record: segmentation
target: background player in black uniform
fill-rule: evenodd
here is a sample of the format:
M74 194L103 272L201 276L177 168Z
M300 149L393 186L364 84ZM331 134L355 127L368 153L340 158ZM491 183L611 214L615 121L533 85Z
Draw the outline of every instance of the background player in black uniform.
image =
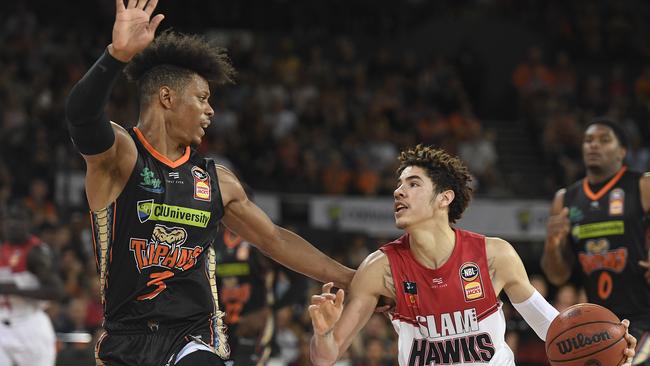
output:
M200 157L188 146L199 144L214 112L209 103L210 90L209 83L230 81L234 72L222 50L211 46L200 38L167 32L153 42L155 30L163 19L162 15L152 16L158 0L145 1L129 0L127 6L120 0L116 0L116 13L112 41L107 50L71 91L65 108L71 137L87 163L85 186L92 217L97 262L104 305L106 335L97 342L97 363L103 365L218 365L229 354L222 326L222 314L218 311L213 244L220 222L255 245L267 255L301 273L346 287L354 272L332 260L297 235L274 225L264 213L248 199L238 179L231 172ZM127 76L137 81L140 100L140 113L137 128L129 131L110 121L103 111L114 81L128 62Z
M297 303L303 303L307 287L306 279L292 271L285 270L265 257L250 243L224 226L214 244L217 262L217 286L219 290L219 305L225 314L224 321L228 329L228 341L231 351L231 359L239 366L266 364L271 353L271 344L274 327L274 310ZM290 285L276 299L275 286L281 274ZM243 185L249 199L253 199L253 193L248 185Z
M604 119L591 122L585 130L583 145L583 158L586 171L586 177L567 188L558 191L553 202L547 228L547 235L542 263L543 270L553 284L560 285L568 281L574 268L579 272L589 301L609 308L621 318L630 319L630 332L639 340L634 365L650 365L648 354L650 343L647 336L650 329L650 289L644 277L646 271L649 245L646 217L650 209L650 175L629 171L623 163L626 154L627 142L624 131L618 124Z
M217 274L219 293L219 304L225 313L224 322L228 328L231 357L237 366L256 365L264 365L270 356L274 325L273 316L274 310L297 303L303 303L307 285L305 278L291 271L285 271L270 261L248 242L225 227L220 233L215 244L217 259ZM279 298L275 298L274 287L278 278L282 273L290 283Z

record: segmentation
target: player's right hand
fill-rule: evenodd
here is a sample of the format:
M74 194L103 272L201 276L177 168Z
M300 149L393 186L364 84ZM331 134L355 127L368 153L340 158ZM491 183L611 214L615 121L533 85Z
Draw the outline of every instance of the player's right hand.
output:
M109 47L109 51L112 56L123 62L127 62L134 56L145 48L153 41L156 30L164 17L161 13L151 18L151 16L159 0L128 0L127 6L124 5L124 0L116 0L116 16L112 36L112 43Z
M343 308L344 292L341 288L334 294L330 292L330 291L333 286L333 282L322 285L322 294L312 296L311 300L311 304L308 308L315 334L318 335L325 335L329 333L333 330L334 326L341 316Z
M569 209L565 206L558 214L550 216L547 222L547 244L550 248L548 249L555 249L561 244L564 239L568 234L570 230L570 222L568 217Z

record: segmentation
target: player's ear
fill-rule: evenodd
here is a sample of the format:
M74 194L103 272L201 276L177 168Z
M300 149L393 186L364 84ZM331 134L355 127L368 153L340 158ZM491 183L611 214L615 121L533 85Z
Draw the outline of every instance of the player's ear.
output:
M445 190L438 195L440 202L443 207L448 207L453 201L455 197L455 194L453 190Z
M158 97L159 101L161 104L166 109L170 109L172 105L172 100L174 96L174 92L173 91L170 87L166 86L162 86L159 90L158 93Z

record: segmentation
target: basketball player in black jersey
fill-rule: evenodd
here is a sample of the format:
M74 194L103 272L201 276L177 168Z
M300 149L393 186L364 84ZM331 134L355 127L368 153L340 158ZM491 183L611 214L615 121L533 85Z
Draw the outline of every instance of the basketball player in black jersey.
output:
M158 0L129 0L125 7L123 0L116 0L116 14L111 43L105 52L70 92L66 106L66 117L71 137L87 163L85 187L91 215L96 258L103 300L106 332L96 344L96 364L112 366L222 365L229 353L217 296L214 243L220 223L257 246L267 255L296 271L323 281L333 281L346 288L354 272L325 255L297 235L274 225L264 213L248 199L238 179L229 171L200 156L189 146L199 144L214 112L209 103L210 89L209 82L228 82L235 74L223 51L210 45L198 37L166 32L154 40L155 31L164 15L152 16ZM137 127L129 131L110 121L103 112L113 84L124 66L127 76L137 82L140 101L140 113Z
M228 328L228 338L231 351L231 358L236 366L248 366L265 365L271 353L271 342L274 327L273 314L274 310L297 303L302 303L307 290L307 283L305 278L291 271L282 271L248 242L226 228L220 233L215 244L218 265L217 272L220 305L225 313L224 321ZM274 288L281 273L285 275L290 285L282 292L281 297L276 298Z
M578 270L589 301L607 307L620 317L630 319L630 331L638 340L637 350L633 365L650 365L648 334L650 330L650 287L643 276L646 272L649 244L649 233L646 218L650 210L650 174L629 171L623 162L626 154L627 140L622 127L611 120L597 119L588 124L584 134L583 155L586 177L567 188L558 191L553 201L547 227L547 234L542 262L542 269L553 284L560 285L568 281L574 268Z

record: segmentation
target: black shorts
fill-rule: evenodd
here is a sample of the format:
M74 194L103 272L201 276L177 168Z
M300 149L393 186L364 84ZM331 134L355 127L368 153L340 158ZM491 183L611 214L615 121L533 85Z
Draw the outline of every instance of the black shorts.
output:
M192 324L181 326L166 326L158 324L153 324L149 327L129 326L111 324L106 326L107 331L98 341L95 348L96 364L100 366L173 366L179 351L188 343L197 338L210 345L214 336L209 322L203 321L199 324Z

